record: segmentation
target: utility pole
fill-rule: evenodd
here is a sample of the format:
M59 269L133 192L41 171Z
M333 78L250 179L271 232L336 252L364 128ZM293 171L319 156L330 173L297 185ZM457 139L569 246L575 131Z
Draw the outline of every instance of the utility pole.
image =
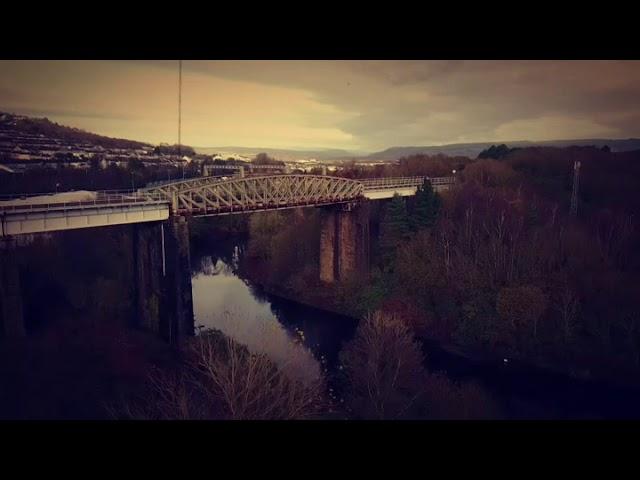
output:
M181 101L182 79L182 60L179 60L179 88L178 111L178 155L181 156Z
M579 175L581 163L580 161L575 161L574 164L573 187L572 192L570 211L570 215L575 217L577 214L578 192L579 186Z

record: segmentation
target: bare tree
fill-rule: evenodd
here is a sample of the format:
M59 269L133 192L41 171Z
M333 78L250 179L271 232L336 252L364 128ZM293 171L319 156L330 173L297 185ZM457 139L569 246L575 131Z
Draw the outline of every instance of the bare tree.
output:
M122 398L117 405L106 405L105 408L112 417L118 419L147 420L191 420L211 418L209 414L213 410L211 405L207 403L207 399L197 387L199 387L192 375L187 370L169 371L154 367L149 373L147 382L144 389L144 393L134 397Z
M301 381L289 378L263 353L253 353L232 339L215 333L207 333L198 337L192 345L192 358L190 362L193 368L201 373L199 379L202 390L211 398L211 403L221 401L227 419L295 419L312 418L322 410L324 385L321 380L305 384Z
M410 416L409 411L421 394L425 374L421 349L407 325L399 319L387 314L376 312L362 319L354 338L341 355L341 359L347 382L347 405L356 417L382 419L402 418Z
M540 288L536 286L527 285L516 287L505 287L499 291L496 304L497 310L499 314L502 318L510 323L511 327L514 331L530 325L533 329L533 337L537 339L538 324L547 306L547 298Z
M574 332L575 322L579 307L579 299L575 291L570 287L568 283L565 283L561 289L555 303L555 307L560 316L561 328L565 342L570 340Z
M325 387L323 378L307 383L289 377L263 353L253 353L246 347L217 331L204 331L190 343L186 350L182 365L174 373L155 368L150 374L146 394L140 398L124 400L118 408L107 407L115 418L143 419L182 419L284 420L314 418L320 415L326 407L324 395Z

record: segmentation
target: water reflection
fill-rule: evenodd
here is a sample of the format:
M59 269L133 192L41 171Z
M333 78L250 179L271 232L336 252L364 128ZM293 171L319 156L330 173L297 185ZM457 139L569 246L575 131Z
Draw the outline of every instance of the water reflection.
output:
M218 245L203 253L194 252L192 267L192 286L196 324L218 329L255 351L265 352L289 374L303 380L313 380L325 369L332 373L337 365L339 353L345 342L352 338L358 323L352 319L333 314L267 294L259 288L242 279L243 245ZM472 361L446 352L429 342L424 349L427 366L431 371L442 371L451 379L459 381L476 380L499 399L508 417L515 418L639 418L640 393L594 384L589 385L557 375L521 367L485 364Z
M340 346L344 340L352 334L355 327L353 320L297 305L265 294L236 275L243 250L241 246L235 246L225 258L219 254L204 255L193 260L192 282L195 322L197 328L215 328L257 352L264 352L285 371L294 377L307 381L317 379L323 370L335 363Z

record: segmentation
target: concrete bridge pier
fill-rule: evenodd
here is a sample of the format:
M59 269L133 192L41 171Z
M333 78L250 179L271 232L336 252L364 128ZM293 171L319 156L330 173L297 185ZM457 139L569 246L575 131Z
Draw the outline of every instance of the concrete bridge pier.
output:
M337 281L347 281L368 276L369 270L370 237L369 228L369 208L367 202L359 202L354 204L348 204L324 208L320 237L320 280L326 283L333 283Z
M190 258L189 229L186 217L178 216L167 221L169 228L164 227L165 239L165 268L164 297L167 317L164 323L170 326L168 330L170 343L178 342L193 335L194 331L194 319L192 293Z
M9 338L18 338L26 336L19 263L16 257L15 242L11 237L0 239L0 337Z
M188 223L184 217L173 217L164 222L149 224L139 224L134 227L135 290L135 324L144 330L152 332L172 344L179 344L181 340L193 335L194 323L191 282L189 239Z

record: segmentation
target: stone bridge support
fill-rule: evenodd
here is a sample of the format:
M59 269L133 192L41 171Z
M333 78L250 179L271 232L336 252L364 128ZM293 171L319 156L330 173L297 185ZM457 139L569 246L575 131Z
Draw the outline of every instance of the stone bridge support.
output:
M135 323L138 327L156 334L171 344L179 344L181 340L193 335L194 323L191 282L189 239L189 229L185 217L173 217L164 222L149 224L139 224L134 227L135 295Z
M9 338L17 338L25 336L26 333L24 317L21 282L20 275L20 268L17 256L15 241L12 237L0 239L0 337Z
M333 283L337 281L347 281L368 276L369 270L369 245L370 241L369 226L369 208L366 202L355 203L324 208L320 237L320 280L327 283Z

